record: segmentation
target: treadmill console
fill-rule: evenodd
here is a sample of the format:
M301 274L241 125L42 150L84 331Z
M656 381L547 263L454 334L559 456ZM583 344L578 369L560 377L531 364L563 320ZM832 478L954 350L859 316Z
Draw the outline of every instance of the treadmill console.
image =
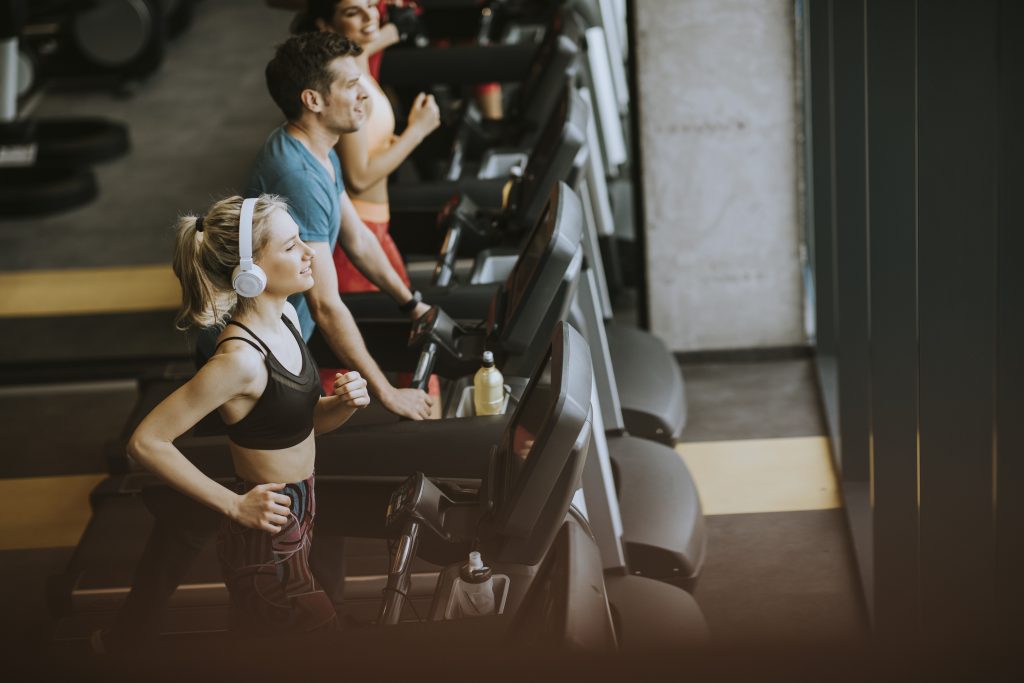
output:
M534 347L540 354L547 340L536 335L539 329L548 329L564 315L564 309L568 309L571 292L567 290L567 282L575 282L582 262L581 244L583 220L582 207L576 194L564 182L559 182L552 190L546 205L521 252L519 258L503 286L503 301L493 308L489 327L497 328L503 350L519 355Z
M425 526L442 539L451 540L451 535L444 527L445 511L454 504L442 491L420 471L409 478L392 493L388 504L386 516L386 527L390 530L401 529L408 521L416 521Z
M585 340L563 321L553 334L548 352L535 370L528 387L510 419L499 443L484 485L484 508L490 510L481 533L481 548L498 560L531 564L538 561L563 523L581 476L591 432L591 391L593 378L591 360Z
M450 496L421 472L409 477L391 496L387 510L387 529L391 532L424 526L445 541L472 540L481 543L481 549L497 560L533 565L540 560L564 521L581 476L591 432L591 392L593 379L591 359L585 340L564 321L555 330L548 349L493 449L490 465L479 492L453 491Z
M408 344L411 347L422 347L431 342L435 343L453 358L462 360L463 354L459 346L459 339L466 334L464 329L435 304L427 312L413 323Z

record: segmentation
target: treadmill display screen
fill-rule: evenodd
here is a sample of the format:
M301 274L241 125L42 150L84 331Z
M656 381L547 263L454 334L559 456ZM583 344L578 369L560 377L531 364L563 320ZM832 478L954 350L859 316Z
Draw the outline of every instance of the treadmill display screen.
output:
M543 187L541 181L545 180L559 146L568 113L570 88L566 88L565 93L560 100L555 114L549 120L533 148L525 168L525 175L520 193L520 200L525 218L529 218L530 214L524 210L538 201L543 201L550 187Z
M531 282L542 263L545 254L549 248L554 229L554 222L551 218L551 203L549 203L532 233L528 244L519 257L506 282L507 301L505 321L506 324L513 319L526 294Z
M551 387L550 352L532 379L528 389L524 395L513 418L510 431L511 442L509 445L510 459L506 490L511 491L515 486L531 458L535 456L540 447L538 442L547 419L551 413L558 389Z

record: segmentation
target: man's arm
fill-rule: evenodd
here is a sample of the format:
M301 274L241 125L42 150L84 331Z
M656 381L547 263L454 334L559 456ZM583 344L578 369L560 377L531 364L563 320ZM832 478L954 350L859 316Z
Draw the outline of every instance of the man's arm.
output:
M342 215L339 240L342 248L359 271L379 288L393 298L397 304L402 304L412 299L412 294L392 265L376 237L358 215L347 193L344 193L341 200ZM422 301L409 313L414 320L428 311L430 306ZM320 283L320 278L315 276L316 282Z
M424 391L410 389L397 389L389 383L367 349L353 317L340 298L336 274L329 244L325 242L309 242L315 253L312 263L314 286L305 293L312 315L324 338L334 353L349 367L358 371L366 380L371 393L390 411L407 418L419 420L430 416L430 407L433 401Z

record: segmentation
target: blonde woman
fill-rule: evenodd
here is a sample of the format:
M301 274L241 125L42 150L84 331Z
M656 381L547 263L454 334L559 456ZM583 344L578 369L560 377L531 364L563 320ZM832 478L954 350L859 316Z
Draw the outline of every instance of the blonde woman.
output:
M311 532L316 506L314 483L315 435L336 429L369 400L365 381L356 371L335 376L333 395L322 396L317 368L298 331L298 318L287 297L312 288L312 249L299 239L298 228L282 200L272 194L250 199L235 196L215 203L203 217L186 217L179 222L174 268L183 290L179 327L223 325L214 355L193 378L162 402L140 423L129 443L129 454L176 489L224 516L218 535L218 552L231 600L233 627L265 633L312 630L335 625L334 606L316 583L309 568ZM226 425L238 484L228 488L206 476L175 447L173 441L213 410L217 410Z

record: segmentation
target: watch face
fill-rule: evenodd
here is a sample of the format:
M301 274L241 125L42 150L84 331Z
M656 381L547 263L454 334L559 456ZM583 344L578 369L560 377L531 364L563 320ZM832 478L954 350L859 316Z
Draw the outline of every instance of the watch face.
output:
M418 291L413 291L409 300L399 306L400 309L405 312L411 312L422 300L422 294Z

